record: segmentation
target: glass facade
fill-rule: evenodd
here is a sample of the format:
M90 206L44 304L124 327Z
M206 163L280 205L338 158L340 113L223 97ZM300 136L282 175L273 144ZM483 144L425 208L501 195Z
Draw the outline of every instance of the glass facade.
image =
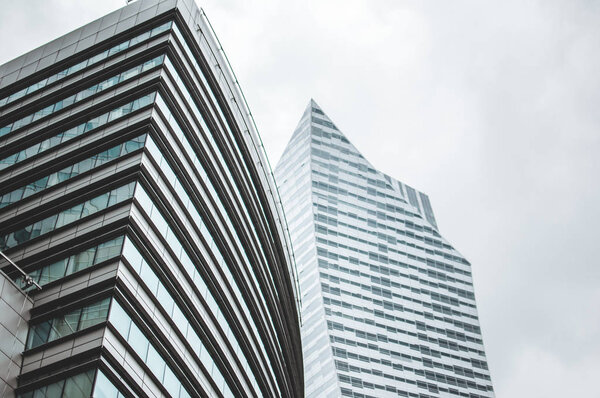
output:
M59 72L41 80L21 90L15 92L10 95L0 99L0 107L5 105L37 91L64 78L74 74L88 67L95 65L109 57L117 54L133 46L146 41L151 38L156 36L163 32L167 31L172 27L172 22L170 21L133 38L122 42L85 60L75 64Z
M58 381L18 395L18 398L88 398L92 397L97 398L121 398L125 396L111 383L102 370L91 369L87 371L79 373Z
M3 236L0 236L0 250L5 250L24 243L30 240L51 232L58 228L62 227L86 217L131 198L136 184L132 182L128 184L97 196L84 202L71 207L58 213L47 217L34 223L18 229Z
M69 96L32 114L26 116L6 126L0 127L0 136L4 135L27 125L77 103L127 80L131 79L136 76L159 65L161 65L164 59L164 54L143 63L135 67L115 75L96 84Z
M120 256L123 242L123 236L110 240L77 253L65 258L31 271L29 275L35 282L42 286L61 279L72 274L103 262ZM25 289L26 284L21 275L14 281Z
M0 67L0 249L24 269L26 276L0 258L0 267L33 301L28 327L22 333L20 372L10 387L17 397L122 397L140 396L173 397L304 396L297 288L292 254L279 196L258 135L237 82L204 13L192 1L139 0ZM18 78L10 80L15 67Z
M90 370L67 378L22 394L17 395L20 398L36 398L40 397L55 398L88 398L91 396L94 376L96 371Z
M486 360L476 309L470 264L441 236L427 195L378 171L365 159L315 103L311 100L275 171L287 215L300 277L303 323L302 327L306 397L461 397L493 397L494 393Z
M167 391L172 397L191 397L184 387L179 381L176 375L142 331L118 303L114 301L111 307L111 313L109 319L110 324L113 325L122 338L126 340L134 351L148 367L155 377L160 381Z
M49 150L59 145L76 138L86 133L103 126L107 123L114 121L153 103L156 93L152 93L135 100L101 115L90 119L85 122L78 125L58 134L26 148L0 160L0 170L30 158L33 156Z
M28 341L27 339L26 349L30 349L55 340L103 322L107 319L110 298L106 298L94 303L75 309L45 321L38 323L33 323L30 327Z
M7 206L29 196L37 193L102 165L113 160L126 155L143 147L146 136L143 135L115 146L104 151L41 178L31 183L5 194L0 197L0 208Z

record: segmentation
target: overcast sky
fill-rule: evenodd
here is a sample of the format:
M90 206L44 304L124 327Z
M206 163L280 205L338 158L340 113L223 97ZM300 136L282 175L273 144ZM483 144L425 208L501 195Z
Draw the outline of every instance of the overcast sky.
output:
M199 3L206 11L226 51L249 101L273 167L311 96L362 153L377 168L429 194L442 234L472 262L479 313L494 386L498 397L599 397L600 353L600 187L600 2L588 0L451 1L282 1L212 0ZM124 5L125 1L3 0L0 9L0 64Z

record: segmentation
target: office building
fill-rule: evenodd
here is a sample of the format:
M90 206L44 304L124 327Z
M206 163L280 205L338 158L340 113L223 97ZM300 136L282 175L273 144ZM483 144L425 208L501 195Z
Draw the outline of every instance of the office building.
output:
M315 102L310 101L275 171L291 234L298 269L302 302L302 338L306 397L494 397L479 324L472 282L471 264L441 236L428 196L375 169L336 127Z
M2 278L0 368L9 370L0 377L1 396L36 397L303 397L303 381L297 287L292 252L278 194L259 137L237 82L204 12L191 0L139 0L0 66L0 250L30 277L31 283L9 262L1 258Z

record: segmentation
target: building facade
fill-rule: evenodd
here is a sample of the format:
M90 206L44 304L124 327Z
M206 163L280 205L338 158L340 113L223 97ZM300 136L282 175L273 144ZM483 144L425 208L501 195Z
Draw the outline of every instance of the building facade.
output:
M8 279L3 281L2 298L16 315L2 310L0 325L11 325L18 319L27 326L4 333L2 351L12 364L11 373L2 376L1 396L36 397L303 397L303 378L297 286L293 257L277 189L247 105L206 16L191 0L138 0L0 67L0 250L12 259L41 289L26 283L17 269L2 259L0 265ZM12 293L17 286L28 294L17 299ZM8 305L20 299L22 307Z
M276 168L275 173L286 212L297 263L302 301L302 330L306 397L494 397L493 389L485 355L475 302L470 264L440 234L428 196L376 170L336 127L315 102L311 100Z

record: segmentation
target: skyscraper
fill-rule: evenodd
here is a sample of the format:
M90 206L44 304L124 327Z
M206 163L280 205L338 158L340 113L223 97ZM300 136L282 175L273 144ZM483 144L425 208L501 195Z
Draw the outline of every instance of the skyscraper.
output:
M494 395L485 355L474 297L470 264L440 234L428 196L376 170L336 127L315 102L310 101L276 168L275 173L286 212L298 267L302 305L302 330L306 397L490 397Z
M0 78L0 248L18 267L2 260L0 335L1 396L29 397L129 397L133 396L212 397L270 396L299 397L303 395L302 364L295 272L279 197L256 130L241 91L205 15L192 0L139 0L1 66ZM22 269L42 290L30 285L17 268ZM19 287L27 292L28 298L17 292Z

